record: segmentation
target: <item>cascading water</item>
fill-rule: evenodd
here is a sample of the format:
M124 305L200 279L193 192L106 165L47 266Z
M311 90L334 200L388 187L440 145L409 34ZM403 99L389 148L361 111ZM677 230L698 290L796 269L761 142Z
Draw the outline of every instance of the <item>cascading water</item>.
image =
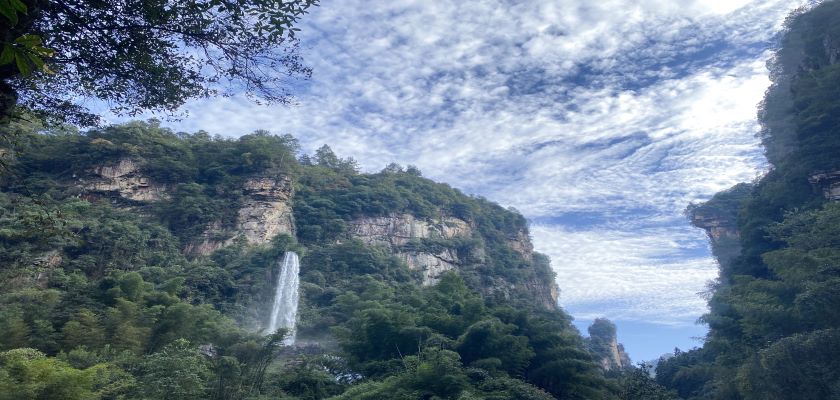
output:
M298 255L294 252L289 251L285 253L278 276L275 292L274 301L269 324L267 329L268 333L273 333L280 328L285 328L289 331L283 344L292 345L295 341L295 328L299 297L299 260Z

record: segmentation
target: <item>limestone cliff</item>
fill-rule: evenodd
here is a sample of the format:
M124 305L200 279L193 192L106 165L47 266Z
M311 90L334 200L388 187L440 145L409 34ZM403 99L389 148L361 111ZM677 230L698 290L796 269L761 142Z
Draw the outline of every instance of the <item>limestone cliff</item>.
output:
M410 269L421 271L422 275L422 285L427 286L436 283L442 273L456 268L461 262L457 253L452 249L443 248L436 251L407 249L403 246L413 240L424 239L452 239L458 237L468 237L472 234L473 229L468 222L457 218L446 217L435 220L426 220L418 219L409 214L397 214L387 217L365 217L352 220L349 226L349 231L351 236L367 244L385 246L406 262Z
M691 222L694 226L705 230L709 238L713 254L724 267L741 254L740 234L737 224L737 215L742 204L750 195L753 186L746 184L740 184L728 190L719 193L707 202L703 204L689 207L687 213Z
M511 248L515 251L519 253L527 260L532 259L533 255L533 246L527 232L523 230L521 230L516 233L516 235L508 239L508 243Z
M294 194L292 180L286 176L277 176L273 177L253 177L244 182L242 190L244 199L241 206L237 212L236 224L232 232L226 232L220 222L214 222L205 230L200 239L187 246L185 252L192 255L209 255L214 251L231 244L241 239L248 245L257 245L269 243L271 239L280 234L295 235L295 226L291 203Z
M237 230L245 239L248 244L262 244L267 243L275 236L279 234L286 234L294 236L295 232L294 220L291 207L291 202L293 195L292 180L286 176L268 177L254 178L247 180L243 186L243 190L246 200L238 211Z
M473 245L456 248L444 243L448 240L467 240L480 237L476 228L470 222L454 217L445 217L434 219L420 219L410 214L394 214L386 217L366 217L358 218L350 222L349 227L350 236L370 245L384 246L408 265L411 270L420 271L424 287L435 284L444 272L457 269L466 270L481 269L488 261L480 238ZM559 289L553 277L534 274L517 285L509 282L504 277L482 276L481 290L486 294L508 298L512 297L514 292L525 292L539 304L546 308L556 308L559 296ZM537 260L527 231L521 230L507 238L507 246L518 253L527 261L533 263L543 263L539 266L549 271L548 259L544 257Z
M826 199L835 201L840 200L840 170L836 170L829 172L812 174L808 180L815 188L821 192Z
M544 308L556 308L558 303L560 292L559 287L553 279L541 279L537 277L534 277L526 282L525 285L526 290L534 294L535 296L535 300L539 302Z
M618 370L630 367L632 363L622 344L618 343L616 326L608 320L603 318L597 318L588 329L590 336L588 339L588 343L590 351L601 366L605 371Z
M143 174L138 162L129 158L122 158L115 163L97 166L86 176L79 178L80 185L87 193L110 198L114 201L125 200L135 202L147 202L160 200L168 197L166 185L154 182L151 178Z

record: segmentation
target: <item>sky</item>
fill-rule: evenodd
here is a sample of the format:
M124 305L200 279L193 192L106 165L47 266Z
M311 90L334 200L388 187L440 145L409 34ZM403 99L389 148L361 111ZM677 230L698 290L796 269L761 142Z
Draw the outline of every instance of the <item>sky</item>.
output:
M187 103L188 118L164 123L177 130L237 136L259 129L296 136L307 153L327 142L339 156L355 158L365 171L378 171L390 162L416 166L428 177L520 210L529 220L536 250L550 255L561 291L560 303L583 332L595 317L606 317L618 324L619 338L635 361L651 360L666 352L698 346L707 329L695 321L706 311L705 288L718 274L703 231L688 225L683 209L739 182L754 180L767 166L757 139L756 108L769 84L765 65L786 15L805 0L560 0L518 1L322 0L321 6L305 17L300 35L304 57L314 71L311 81L298 85L296 106L260 106L243 97L207 99Z

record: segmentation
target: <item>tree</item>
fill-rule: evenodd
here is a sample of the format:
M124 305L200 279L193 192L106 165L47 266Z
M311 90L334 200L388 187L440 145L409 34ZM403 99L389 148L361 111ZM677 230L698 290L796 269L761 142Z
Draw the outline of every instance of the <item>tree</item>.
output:
M187 341L183 339L179 339L167 346L159 352L146 356L141 368L140 387L144 398L153 399L199 399L206 398L208 380L211 374L208 361Z
M673 400L677 399L676 395L658 384L650 375L651 366L641 362L637 368L631 367L624 371L621 377L621 388L619 396L621 400Z
M74 99L93 98L105 101L113 112L135 115L144 110L172 112L189 99L242 92L268 102L289 103L289 80L309 77L311 70L303 64L298 51L294 24L312 7L318 5L319 0L119 0L109 1L87 0L6 0L0 3L0 38L4 50L0 58L0 117L7 117L16 102L55 118L84 125L95 124L99 118L85 108L74 103Z
M93 387L95 374L100 368L94 367L83 370L76 369L63 362L53 358L49 358L38 350L27 348L21 348L0 353L0 400L10 400L65 399L69 400L94 398Z

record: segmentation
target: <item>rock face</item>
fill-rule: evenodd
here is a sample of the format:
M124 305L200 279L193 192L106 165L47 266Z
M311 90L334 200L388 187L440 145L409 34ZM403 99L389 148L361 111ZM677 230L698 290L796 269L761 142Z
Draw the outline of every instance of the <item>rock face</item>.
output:
M249 179L243 184L243 193L246 199L237 213L237 221L233 232L226 233L220 223L216 222L207 227L199 240L187 246L185 253L192 255L208 255L221 248L229 245L241 238L249 245L257 245L269 243L275 236L282 234L295 235L295 226L291 202L294 194L291 178L284 176L276 177L257 177Z
M558 304L560 292L559 287L555 281L545 281L535 278L525 283L525 286L528 291L536 295L536 300L544 307L548 309L556 308Z
M404 260L410 269L422 271L423 281L424 286L433 285L438 281L441 274L454 268L462 262L454 250L450 249L444 249L437 251L406 250L401 247L413 240L422 239L451 239L457 237L469 237L473 230L469 223L463 220L451 217L446 217L431 221L418 219L409 214L399 214L386 217L364 217L351 221L349 227L350 235L369 245L378 245L387 247L399 257Z
M616 326L608 320L603 318L597 318L588 329L590 336L588 339L589 348L601 366L605 371L618 370L630 367L632 362L622 345L618 343Z
M452 251L447 249L439 253L419 252L400 252L396 255L404 260L411 270L419 270L423 271L423 277L422 286L428 286L435 284L444 272L454 269L459 263L457 256Z
M709 238L713 254L717 259L722 267L726 268L737 257L741 254L740 232L737 223L739 211L745 202L751 198L753 188L751 184L741 183L725 191L719 193L704 204L690 206L687 211L692 225L705 230Z
M435 221L420 220L409 214L400 214L386 217L365 217L350 222L350 231L351 235L367 244L384 244L392 246L401 246L413 239L438 238L450 239L459 236L468 236L472 234L472 229L468 222L456 218L448 217Z
M835 201L840 200L840 170L831 172L812 174L809 178L809 182L819 190L821 190L826 199Z
M740 234L735 220L716 213L704 212L695 212L691 217L691 221L694 226L705 230L709 238L713 254L720 264L725 267L732 261L741 254Z
M486 255L482 246L473 246L469 251L437 246L415 246L421 239L443 239L470 238L476 229L468 222L454 217L445 217L433 220L419 219L409 214L396 214L385 217L369 217L359 218L350 222L349 231L351 236L369 245L384 246L401 259L412 269L422 273L422 285L427 286L437 283L444 272L460 268L471 268L486 262ZM486 281L482 289L485 293L509 298L514 290L524 290L534 295L534 300L548 309L557 308L559 289L553 279L542 279L535 276L523 282L519 288L501 278L494 278ZM534 261L533 246L526 231L522 230L507 239L508 246L519 253L528 261Z
M166 185L155 183L147 176L143 175L137 162L131 159L125 158L119 160L116 164L99 166L93 169L90 180L82 179L82 186L85 191L103 194L114 199L120 199L141 202L157 201L167 197Z
M266 244L275 236L281 234L295 235L294 219L291 204L293 193L291 178L283 176L272 178L252 178L245 182L243 189L247 199L238 213L237 224L237 230L246 240L248 244Z
M692 217L692 224L697 227L706 230L709 237L713 242L719 242L726 238L738 239L741 236L737 228L736 221L730 220L718 214L697 212Z
M515 237L508 239L508 243L511 248L519 253L527 260L531 260L533 256L533 247L528 234L525 230L521 230L517 232Z

